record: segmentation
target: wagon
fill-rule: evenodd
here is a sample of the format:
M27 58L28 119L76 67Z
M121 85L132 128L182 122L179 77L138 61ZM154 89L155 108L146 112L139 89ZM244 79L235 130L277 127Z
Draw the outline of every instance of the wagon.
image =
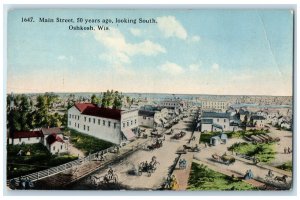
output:
M225 155L225 154L221 156L219 156L219 155L215 153L215 154L212 155L213 160L220 163L228 165L233 164L235 162L235 158L233 156Z

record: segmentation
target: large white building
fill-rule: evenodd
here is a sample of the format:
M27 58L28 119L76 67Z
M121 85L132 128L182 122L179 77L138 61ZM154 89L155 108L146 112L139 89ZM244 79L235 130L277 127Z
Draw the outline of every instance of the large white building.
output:
M232 116L228 113L207 112L203 112L201 118L200 127L201 127L200 131L203 132L207 132L226 131L234 131L238 130L238 126L239 120L234 116Z
M182 101L179 99L165 99L160 102L160 107L171 109L176 109L174 108L178 109L182 107L183 105Z
M97 107L99 106L89 103L77 103L68 110L68 127L74 129L78 131L113 143L118 144L125 140L131 140L135 138L135 132L138 126L138 110L123 110L107 108Z
M227 109L228 105L228 103L224 101L210 100L202 100L201 102L201 106L202 110L216 110L225 111Z

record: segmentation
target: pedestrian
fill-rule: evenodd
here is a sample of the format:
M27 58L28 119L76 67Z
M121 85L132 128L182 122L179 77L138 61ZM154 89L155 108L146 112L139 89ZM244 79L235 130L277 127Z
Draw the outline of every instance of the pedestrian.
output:
M291 150L289 146L287 150L288 154L292 153L291 152Z
M287 152L287 148L285 146L284 148L284 154L288 153Z
M98 162L99 158L99 152L97 152L96 155L96 159Z

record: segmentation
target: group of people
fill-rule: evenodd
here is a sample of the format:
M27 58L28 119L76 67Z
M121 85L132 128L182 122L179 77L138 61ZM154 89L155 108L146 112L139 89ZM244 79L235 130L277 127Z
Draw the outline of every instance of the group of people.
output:
M288 154L292 153L292 149L289 147L284 147L284 154Z
M253 173L251 169L247 170L245 175L244 178L246 180L251 179L255 178L254 177Z
M32 181L27 177L25 178L23 177L19 177L18 183L17 185L17 181L14 179L13 178L10 182L12 190L13 189L18 189L16 188L23 189L30 189L34 187L34 185Z
M17 154L17 156L23 156L24 155L24 151L21 149L20 149ZM28 156L32 155L31 154L30 148L28 151L26 151L25 155Z

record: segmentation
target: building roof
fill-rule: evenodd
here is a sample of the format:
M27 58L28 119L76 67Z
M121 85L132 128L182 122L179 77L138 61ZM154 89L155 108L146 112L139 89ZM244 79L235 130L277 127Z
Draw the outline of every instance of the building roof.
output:
M58 134L63 134L62 130L60 128L56 127L51 127L53 128L42 128L42 133L45 135L49 135L53 133Z
M248 111L241 109L239 110L239 114L244 115L249 115L249 111Z
M86 108L91 107L98 107L94 104L90 103L75 103L75 107L81 112L83 112Z
M42 132L43 131L15 131L17 132L13 132L15 133L11 135L11 138L25 138L38 137L42 137L44 136Z
M203 112L202 114L202 118L229 118L230 114L228 113L224 113L210 112Z
M46 139L46 140L49 145L51 145L56 142L59 142L64 143L63 139L56 134L54 133L50 134Z
M212 124L213 122L213 120L211 119L202 119L201 122L201 124Z
M223 130L223 127L221 125L213 123L212 126Z
M261 116L254 115L250 117L254 120L265 120L265 117Z
M154 111L139 110L138 113L139 116L154 117L155 113Z
M76 103L75 106L82 114L91 116L107 118L111 119L120 120L121 118L121 111L123 110L109 108L105 108L99 107L93 104L89 103Z

